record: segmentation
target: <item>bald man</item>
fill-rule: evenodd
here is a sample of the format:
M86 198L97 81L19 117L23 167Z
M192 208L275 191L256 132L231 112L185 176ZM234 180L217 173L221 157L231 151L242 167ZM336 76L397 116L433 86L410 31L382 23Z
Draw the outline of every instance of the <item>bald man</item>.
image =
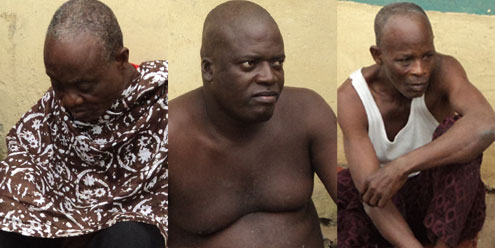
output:
M52 86L31 110L27 112L8 134L7 139L9 154L0 165L0 247L73 247L104 248L117 247L164 248L167 228L167 120L167 61L145 62L138 66L128 62L129 50L124 47L121 30L114 14L107 6L97 0L71 0L62 5L55 13L48 28L44 48L44 61L46 71Z
M336 122L334 114L325 101L316 93L306 89L285 87L283 65L285 58L283 39L276 23L265 9L249 1L230 1L217 6L207 16L204 25L201 52L201 66L203 86L170 101L171 118L170 127L170 189L170 232L169 247L310 247L321 248L323 243L316 210L311 199L314 172L319 175L331 195L335 200L336 188Z
M495 140L495 115L489 104L480 92L470 83L462 66L455 58L435 52L432 28L425 12L417 5L410 3L395 3L382 7L375 19L376 45L371 46L370 51L375 64L360 69L353 73L338 90L338 119L344 135L344 146L350 169L338 174L338 247L422 247L427 244L437 247L453 247L465 240L472 240L481 229L485 217L484 187L480 177L481 152Z

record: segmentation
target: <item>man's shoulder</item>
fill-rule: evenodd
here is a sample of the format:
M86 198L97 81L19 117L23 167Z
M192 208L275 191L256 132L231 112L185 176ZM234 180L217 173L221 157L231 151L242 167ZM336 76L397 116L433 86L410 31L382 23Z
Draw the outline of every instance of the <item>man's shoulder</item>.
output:
M198 101L201 96L201 87L194 89L174 98L175 99L170 100L170 106L176 106L173 108L185 108L192 107L191 104L193 102Z
M435 71L433 76L437 76L437 79L444 81L446 81L442 79L447 79L451 77L456 77L460 75L464 75L465 73L464 69L460 62L454 57L450 55L442 54L437 54L437 59L435 67Z
M314 121L314 119L319 119L323 116L330 115L331 119L334 116L333 111L325 99L316 92L310 89L304 88L289 87L285 87L281 97L284 99L280 102L282 106L280 109L284 111L286 117L291 118L295 118L296 115L298 120L304 120L310 122Z
M313 90L305 88L291 87L284 87L281 97L282 101L280 103L292 109L296 106L296 109L303 109L310 108L316 104L327 104L325 100L318 93Z
M201 99L201 87L196 89L195 89L181 95L169 101L169 115L174 117L170 118L170 123L177 123L180 125L184 125L188 123L192 123L194 121L190 120L199 114L197 112L201 110L199 106L201 105L199 103Z
M463 67L459 61L454 57L449 55L441 54L437 54L437 59L434 71L432 75L431 80L432 87L429 87L430 90L441 92L448 92L450 88L454 86L454 84L462 84L468 82L467 76L465 71Z
M352 81L351 77L355 78L360 77L364 78L364 83L369 84L374 81L377 77L379 66L376 64L375 64L368 66L359 68L349 75L349 77L338 87L337 94L338 97L355 96L356 94L354 87L352 84L353 79Z

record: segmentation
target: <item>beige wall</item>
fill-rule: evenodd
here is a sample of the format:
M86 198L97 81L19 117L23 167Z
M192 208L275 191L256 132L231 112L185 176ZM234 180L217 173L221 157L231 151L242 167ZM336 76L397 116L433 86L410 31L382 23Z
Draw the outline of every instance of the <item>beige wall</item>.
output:
M272 0L254 0L268 10L277 22L284 38L286 58L284 65L285 79L285 85L310 88L322 95L332 107L336 109L336 53L335 49L336 35L336 1L320 0L305 1L293 0L276 1ZM203 22L208 12L224 0L191 0L186 4L180 0L171 0L169 6L171 10L169 23L170 31L169 43L170 75L169 96L173 98L202 85L200 70L200 55L201 37ZM328 217L336 220L336 208L321 183L317 182L315 186L314 197L320 216Z
M451 55L457 58L464 67L471 82L481 91L491 104L495 107L495 58L495 16L487 16L459 13L444 13L432 11L427 11L428 15L432 24L435 37L435 47L438 52ZM339 85L356 69L373 63L368 51L370 46L374 43L373 20L380 7L371 5L339 1L337 9L338 13L338 20L337 42L338 50L337 55L338 67L337 76ZM485 182L493 187L495 183L495 148L493 144L484 152L484 160L482 168L482 175ZM339 135L339 163L346 164L342 141L342 136Z
M6 153L5 140L5 135L21 116L25 112L31 107L50 86L49 78L44 74L43 53L43 46L46 29L56 9L65 1L59 0L25 0L21 1L11 0L2 0L2 6L0 10L0 139L0 159ZM168 26L167 20L168 6L164 0L133 1L103 0L114 12L120 24L124 37L124 45L130 49L130 61L137 63L148 60L167 58Z
M130 49L130 61L137 63L147 60L168 58L170 62L170 79L169 92L171 99L201 85L199 49L202 25L207 13L214 7L224 1L214 0L158 0L136 1L103 0L116 14L124 35L124 45ZM0 95L0 158L6 152L4 136L21 116L26 111L37 101L50 84L47 76L45 76L42 53L45 31L54 12L65 1L59 0L46 0L42 1L28 0L19 1L11 0L3 0L3 5L0 11ZM310 88L320 93L335 110L336 107L336 53L335 49L336 37L336 4L334 0L314 0L310 1L290 0L280 1L266 0L257 2L268 9L278 23L284 37L286 56L285 71L286 85ZM320 215L336 219L335 206L319 182L316 183L314 196Z

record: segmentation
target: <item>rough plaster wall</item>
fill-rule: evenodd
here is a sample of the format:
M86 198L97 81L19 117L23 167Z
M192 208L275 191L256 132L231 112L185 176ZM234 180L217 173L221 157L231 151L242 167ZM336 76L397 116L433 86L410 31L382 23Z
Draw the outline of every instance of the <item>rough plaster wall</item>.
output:
M457 58L464 67L470 80L484 95L493 107L495 103L495 85L493 81L495 77L494 67L495 63L495 16L488 16L459 13L445 13L433 11L427 11L432 25L435 37L435 47L438 52L451 55ZM338 67L337 71L338 85L345 81L349 74L359 68L373 63L371 56L368 51L370 46L375 43L373 29L373 20L380 7L371 5L339 1L337 7L338 14L337 43L338 48L337 57ZM495 148L493 144L485 151L482 169L483 181L493 187L495 183ZM339 132L338 160L341 165L346 163L342 141L342 136Z
M266 0L254 0L259 4L267 9L277 22L284 38L285 50L287 58L284 65L286 85L310 88L321 94L332 107L336 109L336 53L335 49L336 35L336 1L320 0L309 1L291 0L280 1ZM171 98L175 97L202 85L200 70L200 51L202 27L205 17L210 10L224 1L220 0L191 0L186 4L180 0L170 0L170 17L169 21L170 33L169 41L170 49L170 83L169 93ZM313 196L320 215L336 220L336 207L318 180L315 187Z
M46 29L56 9L65 1L59 0L45 0L41 1L31 0L16 1L12 0L1 0L2 6L0 10L0 140L0 159L6 154L5 135L21 116L25 112L34 104L50 86L49 78L44 74L43 53L43 46ZM130 61L137 63L148 60L167 58L168 25L167 24L168 6L164 0L131 1L103 0L114 12L120 24L124 38L124 45L130 49Z

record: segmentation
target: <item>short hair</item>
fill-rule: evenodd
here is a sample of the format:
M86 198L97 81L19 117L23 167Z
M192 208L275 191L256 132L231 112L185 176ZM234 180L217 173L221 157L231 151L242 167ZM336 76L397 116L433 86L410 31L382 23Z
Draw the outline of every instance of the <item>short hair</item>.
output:
M52 18L47 31L46 38L53 38L57 39L68 38L72 38L78 34L86 32L92 35L101 41L103 48L103 52L102 57L107 61L111 61L113 56L117 53L119 49L123 47L123 38L121 30L117 20L113 12L108 6L97 0L70 0L59 7Z
M416 4L409 2L399 2L393 3L387 5L380 9L375 18L374 23L374 28L376 41L376 45L380 44L383 33L383 29L389 18L395 15L421 14L421 15L425 16L429 23L428 16L422 8Z

